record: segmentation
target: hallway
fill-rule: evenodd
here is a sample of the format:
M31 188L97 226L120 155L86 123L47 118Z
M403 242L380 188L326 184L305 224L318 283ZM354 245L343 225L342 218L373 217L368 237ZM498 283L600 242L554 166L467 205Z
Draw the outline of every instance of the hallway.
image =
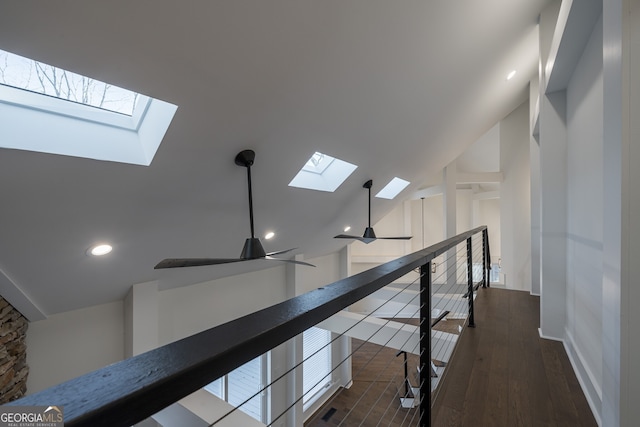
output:
M539 318L539 297L532 296L527 292L490 288L479 289L475 308L476 328L466 328L460 339L449 370L432 409L433 426L597 426L595 420L574 373L561 342L540 339L538 334Z

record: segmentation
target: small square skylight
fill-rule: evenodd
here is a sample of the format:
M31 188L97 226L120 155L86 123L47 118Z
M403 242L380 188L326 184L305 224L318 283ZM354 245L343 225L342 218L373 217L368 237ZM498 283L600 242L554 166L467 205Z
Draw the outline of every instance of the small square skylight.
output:
M336 190L350 175L357 167L357 166L344 161L316 151L288 185L292 187L302 188L321 191L332 192Z
M392 199L396 197L406 186L411 183L407 181L396 177L394 177L386 186L375 195L376 198Z
M318 174L322 174L332 163L336 159L332 157L319 152L315 152L312 156L303 167L304 171Z

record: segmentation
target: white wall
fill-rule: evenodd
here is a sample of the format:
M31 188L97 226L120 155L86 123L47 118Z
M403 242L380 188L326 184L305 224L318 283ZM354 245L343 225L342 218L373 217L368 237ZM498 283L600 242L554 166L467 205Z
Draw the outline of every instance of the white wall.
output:
M53 315L46 319L30 323L27 335L27 362L30 368L27 384L28 395L121 360L124 356L123 323L123 303L121 301Z
M535 125L532 123L531 131L532 133L529 144L530 183L531 207L530 217L531 225L531 293L534 295L540 295L540 148L538 144L537 137L533 135ZM529 102L532 121L537 120L537 113L539 86L539 81L537 76L530 82L530 98Z
M580 55L566 88L566 207L564 240L566 244L564 269L566 286L562 295L551 293L551 301L566 298L564 306L548 311L542 310L542 322L557 315L563 319L565 347L587 398L600 425L610 427L640 425L640 408L637 404L637 397L640 393L640 337L634 330L640 322L640 316L634 306L640 295L634 271L640 252L640 224L637 219L640 212L640 151L636 143L640 138L640 81L637 77L640 69L640 4L634 0L608 0L602 2L603 14L590 33L588 43ZM558 265L543 264L543 302L547 291L544 275L557 271ZM558 126L547 142L562 142L562 127ZM600 3L573 2L573 6L593 7L598 10ZM542 179L555 171L542 165ZM544 242L544 209L545 189L543 184L543 238ZM545 149L541 122L541 150Z
M565 341L577 368L581 372L586 391L599 408L601 401L602 365L602 320L603 200L603 93L602 70L602 21L599 20L567 86L567 217L566 314Z
M443 209L443 199L441 194L423 199L413 200L411 203L411 213L412 233L413 237L411 241L412 245L412 251L417 251L434 244L442 240L444 226ZM424 215L424 228L423 225L423 213Z
M155 283L136 284L126 299L130 312L126 312L123 301L55 315L45 320L31 323L27 336L28 362L31 368L28 385L29 394L121 360L125 357L125 343L129 352L134 354L147 349L154 340L159 346L169 343L280 302L293 295L287 294L287 264L281 264L273 268L224 278L186 287L159 291ZM308 260L318 268L298 267L304 269L302 274L297 275L296 293L300 294L339 280L344 270L343 251ZM275 371L287 370L287 348L282 346L276 350ZM335 387L347 384L350 380L350 372L338 368L334 374ZM342 339L334 349L337 362L350 344ZM148 330L148 318L153 318L157 323L153 329L157 337L148 337L142 332ZM278 395L273 398L274 407L287 408L288 404ZM136 334L136 318L139 326ZM56 361L55 366L50 365L52 360Z
M411 246L411 241L407 242L400 240L381 240L383 239L366 244L355 240L352 245L352 256L357 257L365 257L369 256L378 257L398 257L409 253ZM405 227L407 220L404 203L399 203L396 207L376 223L372 224L377 237L392 236L411 236L411 230L406 230ZM361 236L364 230L352 230L347 233Z
M158 283L154 281L133 285L124 300L124 345L126 358L134 356L158 347L159 332L158 317Z
M341 256L340 252L335 252L327 255L306 260L316 266L316 268L299 267L304 269L304 273L300 279L296 287L297 295L302 294L334 282L341 279Z
M524 102L500 122L500 166L504 177L500 187L500 225L502 268L507 288L522 290L531 290L531 255L530 189L529 140L529 113L528 102Z
M603 402L603 425L640 426L640 406L637 399L640 394L640 338L637 329L640 324L640 311L636 308L640 297L637 275L637 266L640 255L640 175L640 81L640 7L638 0L604 1L604 82L605 98L604 102L605 180L605 221L604 236L605 259L603 285L603 346L605 370L603 377L606 393Z
M194 334L280 302L286 298L286 270L284 264L273 268L258 271L224 278L186 287L161 291L159 297L159 345L163 345Z
M499 258L502 256L502 249L500 236L501 234L500 230L501 212L500 206L501 202L497 197L496 199L479 200L479 220L480 224L487 225L488 231L491 261L497 263Z
M467 231L473 228L473 190L459 189L456 192L457 199L456 204L456 229L457 234Z
M458 172L500 172L500 165L499 157L497 154L500 150L500 141L499 136L501 124L497 123L476 141L467 148L456 160L457 168Z
M622 406L624 412L623 421L631 425L640 425L640 408L635 397L640 396L640 366L638 362L640 358L640 334L636 333L640 322L640 310L636 309L636 304L640 299L640 288L637 284L636 266L640 256L640 195L640 148L637 143L640 139L640 80L638 76L640 72L640 5L638 1L624 1L627 8L625 25L629 34L627 67L625 78L628 100L628 116L624 123L627 127L626 134L626 142L629 148L628 165L629 170L628 183L625 187L628 191L629 207L629 248L625 286L628 291L625 302L626 308L622 314L628 323L624 328L625 347L623 349L629 359L625 361L625 389L627 401Z

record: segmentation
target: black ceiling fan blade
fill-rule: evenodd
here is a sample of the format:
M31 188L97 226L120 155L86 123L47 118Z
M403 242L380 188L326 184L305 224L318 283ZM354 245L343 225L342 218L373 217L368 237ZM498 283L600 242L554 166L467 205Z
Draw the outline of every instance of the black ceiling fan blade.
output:
M357 240L367 244L372 242L373 241L377 239L375 238L357 236L341 234L341 235L334 236L334 238L343 239L348 239Z
M289 249L283 250L266 253L266 256L270 256L277 255L289 252L294 250L298 248L291 248Z
M223 264L245 261L249 259L239 258L180 258L178 259L164 259L155 266L154 269L160 269L175 268L188 267L203 266Z
M334 236L334 238L341 239L362 239L362 237L360 236L349 235L343 234L338 235Z
M393 237L377 237L377 239L398 240L409 240L413 237L411 236L395 236Z
M316 266L307 262L303 261L289 259L285 259L275 258L268 255L263 258L265 259L274 261L278 261L288 263L303 265L312 267L316 267Z

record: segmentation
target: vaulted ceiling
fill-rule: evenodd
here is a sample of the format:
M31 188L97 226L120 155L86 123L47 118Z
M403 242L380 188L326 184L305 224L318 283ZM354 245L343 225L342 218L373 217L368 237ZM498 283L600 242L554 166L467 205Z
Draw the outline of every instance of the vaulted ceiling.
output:
M276 238L264 243L268 251L294 247L307 258L328 253L349 242L332 239L348 223L357 231L366 225L366 194L361 187L368 178L380 187L396 175L413 183L393 201L373 199L374 222L419 188L425 178L442 169L487 130L527 98L529 78L537 72L537 16L546 0L429 1L425 0L277 0L171 1L167 0L103 1L60 0L53 2L3 2L0 6L0 48L176 104L179 108L150 167L0 148L0 292L33 307L45 315L122 299L132 284L157 280L162 288L181 286L274 265L265 261L175 270L153 270L159 260L169 257L237 257L249 232L245 170L233 164L236 153L248 147L257 152L253 169L256 234L260 236L268 229L276 230ZM315 150L355 163L359 168L333 194L287 187L288 183ZM88 257L84 251L97 241L110 241L114 252L103 258ZM505 76L513 69L519 70L515 78L507 83Z

